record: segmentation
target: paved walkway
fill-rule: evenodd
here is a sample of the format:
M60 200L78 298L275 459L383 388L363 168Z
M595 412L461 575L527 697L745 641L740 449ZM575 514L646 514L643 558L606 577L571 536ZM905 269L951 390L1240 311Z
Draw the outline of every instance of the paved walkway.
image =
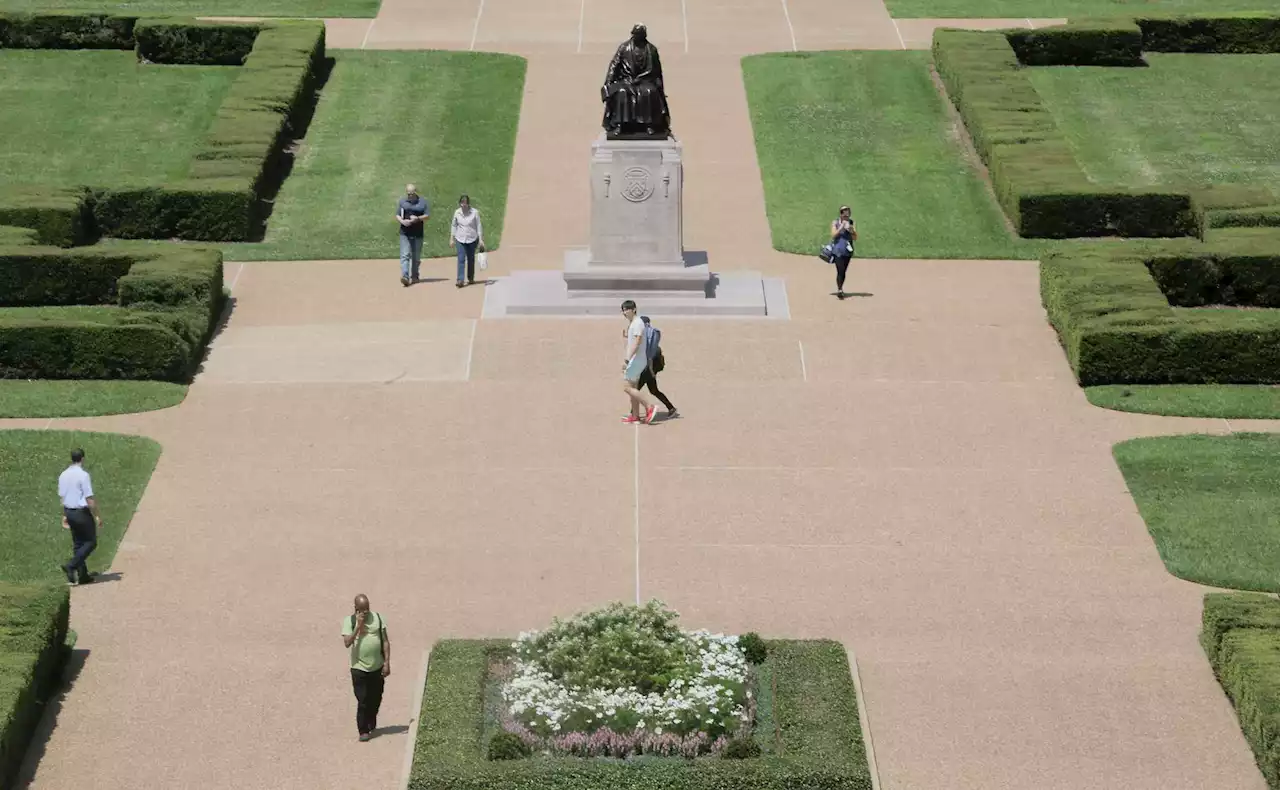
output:
M642 13L666 60L676 130L687 150L686 245L708 251L713 266L787 277L792 322L666 322L669 368L662 381L686 418L636 430L617 423L623 404L612 377L621 325L579 321L478 321L483 289L456 291L448 281L401 290L391 262L227 264L237 305L185 404L153 414L51 422L55 426L144 433L164 442L165 453L114 564L120 580L73 592L84 669L60 706L33 788L396 788L410 735L400 731L357 744L338 628L354 592L365 591L390 622L396 653L381 723L413 728L412 700L426 650L437 637L506 635L607 600L661 597L681 611L688 626L841 639L857 652L883 788L1261 789L1264 783L1196 641L1202 589L1166 574L1109 453L1113 442L1138 435L1275 428L1273 423L1165 419L1094 410L1074 382L1040 306L1034 262L858 261L852 280L865 297L836 302L827 266L771 251L737 56L765 49L916 46L928 23L896 23L871 0L662 0ZM331 44L499 49L530 56L505 239L492 271L559 267L562 247L586 243L587 150L599 118L594 95L606 56L636 20L623 0L387 0L378 19L333 24Z

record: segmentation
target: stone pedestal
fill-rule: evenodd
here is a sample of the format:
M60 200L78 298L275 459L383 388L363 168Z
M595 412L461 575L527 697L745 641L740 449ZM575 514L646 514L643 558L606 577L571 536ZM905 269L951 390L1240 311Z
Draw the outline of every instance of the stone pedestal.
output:
M570 296L601 296L632 292L704 298L712 276L706 264L687 261L683 247L682 206L682 145L676 140L608 140L603 134L593 143L591 163L591 240L589 250L566 252L564 278Z
M603 133L592 145L590 247L566 251L563 271L517 271L493 283L486 291L483 317L532 316L617 316L621 300L636 299L643 314L652 316L789 318L785 286L781 278L763 278L755 271L712 275L704 254L684 252L682 198L683 176L682 145L676 140L608 140Z
M677 140L608 140L602 135L592 144L591 173L591 266L658 266L683 267L682 189L683 183L682 146Z

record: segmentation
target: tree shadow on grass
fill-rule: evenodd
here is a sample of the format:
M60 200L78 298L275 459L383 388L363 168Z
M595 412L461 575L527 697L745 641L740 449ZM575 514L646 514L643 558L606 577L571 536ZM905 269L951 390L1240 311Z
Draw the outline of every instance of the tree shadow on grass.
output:
M289 120L288 140L282 145L266 168L261 186L256 222L247 241L255 244L264 240L268 222L274 210L275 201L281 188L291 173L295 163L300 141L304 140L314 116L323 89L331 76L336 60L326 56L317 70L313 84L309 88L306 100Z
M14 780L12 787L18 790L29 787L44 756L54 732L66 698L86 663L90 650L73 648L69 652L64 665L60 681L50 696L43 704L44 710L27 746L25 756Z

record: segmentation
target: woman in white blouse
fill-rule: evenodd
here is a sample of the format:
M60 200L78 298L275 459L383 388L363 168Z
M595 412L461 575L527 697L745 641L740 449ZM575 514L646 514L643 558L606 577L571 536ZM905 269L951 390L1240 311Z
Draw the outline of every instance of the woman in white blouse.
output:
M474 284L475 257L477 250L484 251L482 225L479 212L470 206L469 196L464 194L459 198L459 206L453 216L450 226L450 245L456 249L457 259L457 276L456 287L460 288L467 284Z

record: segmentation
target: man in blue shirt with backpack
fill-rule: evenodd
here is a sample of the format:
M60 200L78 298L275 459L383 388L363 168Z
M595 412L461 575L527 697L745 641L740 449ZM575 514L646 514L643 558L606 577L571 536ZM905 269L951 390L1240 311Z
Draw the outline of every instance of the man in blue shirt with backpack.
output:
M656 375L665 368L665 361L660 344L662 335L661 330L652 325L648 316L640 316L644 324L645 342L648 362L639 380L638 387L647 387L650 393L663 403L667 411L666 419L671 419L679 416L675 406L665 394L658 389Z

